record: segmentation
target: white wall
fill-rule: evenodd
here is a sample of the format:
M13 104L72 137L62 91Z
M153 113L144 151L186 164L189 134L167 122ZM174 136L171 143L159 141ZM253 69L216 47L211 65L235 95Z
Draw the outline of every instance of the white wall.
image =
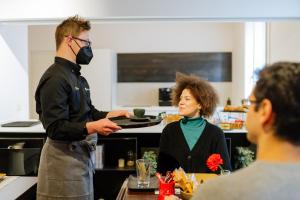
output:
M239 58L234 55L241 55L243 46L241 41L243 32L241 27L242 23L235 23L183 22L126 22L118 23L114 22L110 23L93 24L91 34L94 49L110 49L117 53L134 52L209 52L227 51L233 52L233 71L243 66L243 58ZM158 105L158 87L169 87L174 85L174 83L119 83L116 88L117 98L116 104L130 106L154 105ZM55 50L54 41L53 37L54 33L55 25L50 26L30 26L29 31L30 51L44 51ZM224 104L228 96L232 98L233 103L240 102L241 96L243 96L243 90L240 83L242 80L240 74L233 72L233 78L234 82L224 83L213 83L220 96L220 103ZM238 88L233 91L231 87Z
M241 99L245 97L245 86L245 27L244 23L176 22L119 22L93 23L91 34L94 49L110 49L115 52L125 53L126 52L185 52L218 51L233 51L233 66L232 83L212 83L221 97L221 104L225 104L226 98L230 96L233 104L239 104ZM299 22L295 21L289 22L282 21L280 22L270 22L269 33L270 38L268 47L269 57L269 62L285 59L299 60L300 55L297 49L299 46ZM119 83L116 88L117 96L117 105L137 106L148 105L157 105L159 87L170 87L175 83ZM39 26L30 26L29 31L29 35L30 51L55 51L54 33L56 25L47 26L41 25ZM42 64L54 61L51 55L49 61L41 55L37 57ZM91 93L95 95L101 95L100 89L99 91Z
M137 22L135 23L107 23L99 25L93 28L93 33L92 38L95 42L94 45L101 48L110 48L119 53L158 52L223 52L221 51L237 53L241 51L235 43L237 37L239 38L237 27L240 23L186 22L150 22L142 23ZM117 86L117 104L122 105L131 106L136 105L140 106L145 105L158 105L158 87L168 87L174 85L174 83L119 83ZM220 103L224 104L227 98L232 96L232 92L231 88L233 83L213 83L220 96ZM233 68L236 68L235 65L242 66L242 63L238 63L233 55ZM241 91L235 91L235 95L239 93ZM240 77L238 74L236 78Z
M300 0L294 0L277 1L271 0L254 0L250 1L236 0L184 0L63 0L65 1L57 0L46 1L36 0L10 0L8 1L2 0L0 8L0 21L16 21L45 20L60 19L70 15L79 14L84 17L91 19L135 19L146 19L150 18L154 19L161 18L167 19L171 18L204 19L252 19L289 18L300 18Z
M236 25L234 31L233 36L234 46L233 57L232 80L231 98L233 106L234 105L240 105L241 101L241 99L245 98L245 50L246 46L245 41L245 23L241 23ZM223 105L225 104L223 101Z
M94 56L90 64L85 66L83 64L81 70L82 74L88 81L90 86L92 103L96 108L105 111L111 111L116 99L116 83L117 79L116 64L116 55L113 51L106 49L93 49Z
M39 51L35 51L31 50L30 53L30 58L29 79L29 104L30 118L34 119L38 119L38 116L36 112L35 92L38 85L40 79L42 75L45 71L54 61L55 51L47 51L43 50Z
M29 119L29 108L28 104L29 100L28 91L28 27L25 25L0 25L0 83L1 87L0 91L1 95L0 104L0 121L18 120L25 119Z
M300 19L300 0L275 1L271 0L255 0L251 1L229 0L193 0L189 1L181 0L149 0L64 0L41 1L37 0L12 0L6 1L2 0L0 4L0 82L3 87L1 88L0 120L28 118L28 88L31 92L30 101L33 107L32 92L35 80L31 81L28 87L28 56L32 57L28 52L27 27L17 23L19 22L32 23L45 23L50 22L55 24L65 17L76 14L100 22L110 22L131 20L140 21L152 19L153 21L163 19L172 20L177 19L182 21L197 20L209 21L211 20L222 21L231 19L236 20L253 20ZM280 60L294 60L299 61L299 25L293 26L295 22L283 24L272 22L269 32L270 39L268 43L268 63ZM30 51L47 51L54 52L54 26L46 27L40 27L29 31ZM123 29L124 33L127 25L122 28L111 27L112 29L101 28L93 35L98 43L95 48L103 48L108 45L109 49L122 49L128 42L113 30ZM239 75L242 71L238 72L243 61L243 60L233 60L233 82L231 86L224 85L225 89L216 86L219 90L223 90L228 94L232 94L233 102L241 97L242 79ZM173 47L180 43L183 50L198 49L188 46L191 42L186 37L197 38L201 36L192 33L186 34L177 41L168 40L169 36L174 39L174 32L171 31L162 35L165 39L163 51L174 51ZM131 48L127 45L126 50L134 51L142 48L142 44L148 44L147 48L158 51L152 44L152 34L149 41L143 41L143 36L137 36L135 32L129 39L134 42ZM239 27L233 33L235 42L232 47L234 57L242 53L243 49L240 49L239 38L241 37ZM47 65L47 62L52 62L48 56L35 58L39 63ZM156 101L155 93L151 89L151 102ZM6 25L10 21L17 22L15 25ZM144 25L144 31L150 30ZM154 38L160 37L157 33Z
M268 28L268 34L269 38L268 51L269 52L268 57L268 63L271 63L279 61L295 61L300 62L300 22L298 21L293 21L291 22L270 22Z

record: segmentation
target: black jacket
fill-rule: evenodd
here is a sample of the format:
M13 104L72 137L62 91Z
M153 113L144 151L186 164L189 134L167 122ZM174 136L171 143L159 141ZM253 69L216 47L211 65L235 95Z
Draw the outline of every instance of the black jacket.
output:
M36 104L36 110L48 136L52 139L57 140L72 141L81 140L85 138L87 134L85 127L86 122L100 119L106 117L107 112L100 112L92 105L90 97L90 91L88 83L85 78L81 76L80 71L81 67L78 65L60 57L55 57L55 63L47 69L41 78L35 94Z
M202 134L191 151L190 150L182 131L180 125L180 121L168 124L164 129L161 136L160 141L160 146L158 160L158 172L165 174L167 170L168 171L172 171L176 168L181 167L188 173L212 173L205 164L209 156L214 153L219 153L222 157L224 164L221 166L225 169L231 170L230 160L223 131L218 127L207 122L204 130ZM219 171L215 172L219 174Z

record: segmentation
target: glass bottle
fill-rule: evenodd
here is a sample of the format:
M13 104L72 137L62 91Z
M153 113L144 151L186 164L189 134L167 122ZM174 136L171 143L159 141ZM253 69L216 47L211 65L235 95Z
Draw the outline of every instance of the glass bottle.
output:
M231 105L231 100L232 99L228 98L226 104L227 105Z
M127 166L130 167L134 166L134 154L132 150L129 150L127 154Z

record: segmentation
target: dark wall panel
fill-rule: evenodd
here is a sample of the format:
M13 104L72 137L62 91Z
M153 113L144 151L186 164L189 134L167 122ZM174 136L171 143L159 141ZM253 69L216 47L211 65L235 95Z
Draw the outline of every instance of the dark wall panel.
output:
M211 82L231 82L232 78L232 52L212 52L208 53L143 53L117 54L118 82L174 82L176 71L188 74L195 74Z

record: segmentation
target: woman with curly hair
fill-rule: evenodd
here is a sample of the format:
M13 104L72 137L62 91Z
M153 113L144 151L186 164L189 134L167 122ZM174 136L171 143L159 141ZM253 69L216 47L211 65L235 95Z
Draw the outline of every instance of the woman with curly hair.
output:
M211 172L206 165L206 161L209 156L214 153L220 154L224 163L222 166L225 169L231 170L230 160L223 131L218 127L208 122L204 117L208 117L212 115L218 102L218 97L213 87L206 81L196 76L190 76L180 73L176 73L176 85L172 93L172 102L174 106L178 106L179 110L179 115L184 116L181 120L168 124L163 130L160 140L160 146L158 160L158 171L161 173L166 173L166 171L172 171L176 168L181 167L187 172L192 173L206 173Z

